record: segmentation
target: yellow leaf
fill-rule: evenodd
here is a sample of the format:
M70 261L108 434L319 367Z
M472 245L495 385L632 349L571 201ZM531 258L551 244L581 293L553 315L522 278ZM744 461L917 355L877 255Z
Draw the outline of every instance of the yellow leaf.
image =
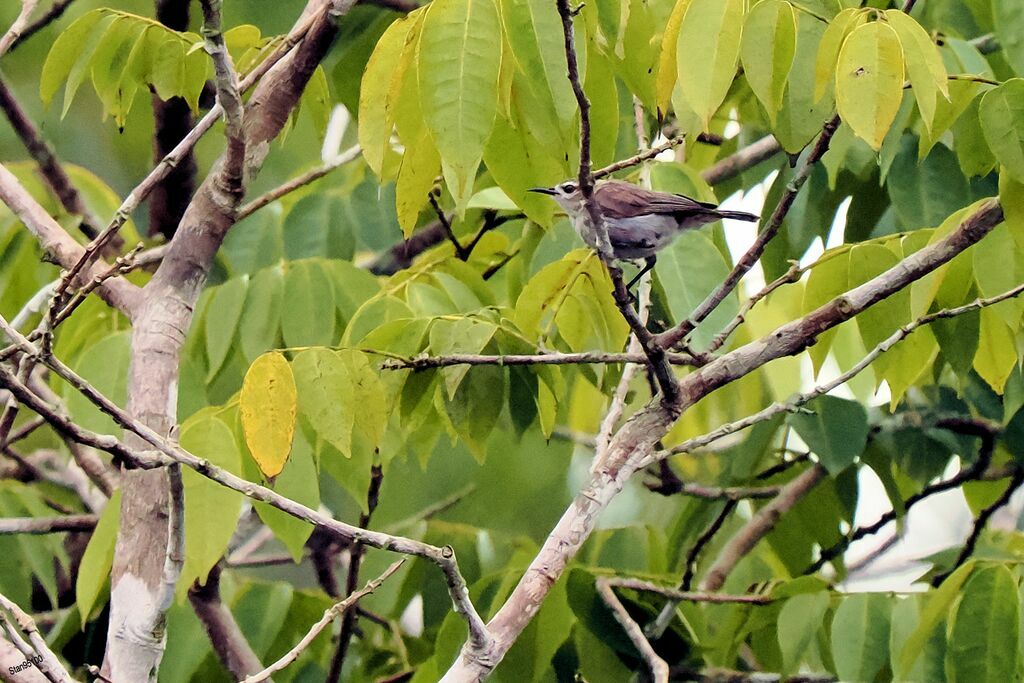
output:
M666 114L676 81L677 75L677 41L680 28L686 11L691 0L677 0L666 25L662 40L662 46L659 61L659 67L656 79L657 106L661 115Z
M999 313L989 308L983 308L981 312L979 339L978 347L974 360L974 368L996 393L1002 394L1006 382L1017 362L1017 354L1013 335Z
M937 96L940 92L945 99L949 100L948 78L941 54L929 35L919 23L900 10L887 10L886 17L898 36L902 46L908 75L924 124L931 130L937 108Z
M842 46L836 72L836 96L839 113L855 133L878 151L899 110L902 99L904 78L904 59L899 39L893 28L883 22L873 22L859 27L852 32Z
M297 393L291 367L280 352L262 354L250 367L245 377L240 396L240 413L246 444L263 474L272 479L282 471L290 453L294 435L297 407Z

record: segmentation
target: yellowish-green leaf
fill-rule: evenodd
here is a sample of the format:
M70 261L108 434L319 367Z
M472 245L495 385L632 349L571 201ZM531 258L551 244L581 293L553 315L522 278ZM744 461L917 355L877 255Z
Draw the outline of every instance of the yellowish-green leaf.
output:
M819 134L825 121L832 116L834 108L831 85L827 88L825 96L816 101L813 96L816 62L816 57L825 29L821 21L804 12L799 12L797 17L799 30L795 57L789 76L782 107L779 112L774 132L780 143L788 153L797 154L807 145L810 140Z
M971 249L973 253L974 278L983 297L993 297L1008 291L1024 281L1024 253L1019 248L1014 240L1010 226L1005 223L999 225ZM1019 297L1001 302L990 308L998 313L1014 333L1019 329L1024 303Z
M947 653L947 672L949 683L1001 683L1019 678L1018 642L1020 625L1017 578L1005 564L980 567L964 586L963 593L952 622Z
M493 127L498 107L498 87L502 46L500 21L493 0L438 0L427 7L417 51L417 67L419 98L424 120L442 158L446 182L459 207L464 207L472 193L472 183Z
M194 581L205 584L209 570L222 558L237 526L244 498L243 494L227 488L188 468L183 468L182 474L185 499L185 560L178 586L178 596L182 598ZM231 429L209 409L192 416L182 425L180 439L182 447L217 466L235 474L241 474L241 456Z
M380 38L366 65L360 87L358 126L358 137L363 156L370 167L380 178L383 168L385 151L390 148L389 141L393 127L392 108L392 83L396 81L400 84L407 63L401 59L406 47L406 40L412 28L423 16L422 11L397 19L388 27Z
M105 507L97 525L93 532L82 558L75 581L75 592L76 602L83 626L87 623L94 608L98 597L109 579L120 518L121 490L117 489L113 494Z
M80 60L87 59L89 55L84 54L83 47L89 45L89 38L97 24L103 16L102 12L93 11L82 15L58 36L45 60L40 77L40 97L45 105L49 105L61 84L68 78L73 67ZM98 29L97 34L103 31Z
M948 79L942 57L937 47L923 27L906 13L895 9L886 11L886 18L899 37L903 50L907 73L925 125L931 129L936 113L937 99L940 94L949 101Z
M981 317L978 348L974 360L974 367L977 372L997 393L1002 394L1006 382L1017 362L1017 354L1013 334L999 313L989 308L983 308L981 312Z
M663 117L667 112L677 78L677 57L678 37L684 16L691 0L677 0L663 32L658 72L656 78L656 95L659 114Z
M262 473L269 478L276 477L283 469L290 452L294 434L298 399L294 377L290 366L281 353L272 351L257 358L246 374L240 394L240 412L246 443Z
M848 36L840 52L836 75L836 96L839 113L857 134L876 150L880 149L883 141L900 108L904 78L904 66L902 50L897 34L889 25L882 22L874 22L858 27Z
M814 310L846 291L848 284L850 265L850 250L841 248L831 253L825 253L813 267L806 285L801 310L807 312ZM820 372L829 352L832 340L836 334L836 329L830 329L819 335L817 343L808 350L815 373Z
M999 183L999 195L1005 218L1005 222L1014 240L1018 250L1024 250L1024 184L1014 179L1008 174L1000 174Z
M1006 171L1012 175L1017 182L1024 182L1024 79L1017 78L1008 81L984 95L979 106L979 115L983 132L991 149Z
M691 0L683 18L677 39L677 75L682 92L707 129L712 117L724 100L734 79L739 59L745 4L744 0Z
M784 96L788 77L796 51L797 31L797 22L793 6L784 0L765 0L754 7L746 19L741 44L741 58L747 80L758 99L763 103L773 126Z
M867 21L867 14L859 8L850 8L842 11L829 23L822 37L818 50L815 65L814 93L813 100L816 104L825 94L829 85L835 78L838 58L844 42L852 31Z
M517 71L525 78L516 78L516 83L520 84L530 92L537 107L549 112L558 136L567 141L573 138L577 106L568 78L562 25L554 3L543 0L500 0L501 15L505 33Z
M440 169L440 156L428 131L424 128L417 140L413 141L411 145L406 147L401 163L395 188L396 210L399 223L405 236L409 237L415 229L420 212L428 200L428 194L432 190Z

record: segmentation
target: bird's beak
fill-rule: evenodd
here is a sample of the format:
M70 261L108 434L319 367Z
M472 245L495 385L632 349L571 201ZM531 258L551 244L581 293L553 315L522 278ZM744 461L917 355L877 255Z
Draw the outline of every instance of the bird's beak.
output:
M556 193L554 189L550 188L536 187L538 188L530 188L529 191L532 192L543 194L551 196L554 196Z

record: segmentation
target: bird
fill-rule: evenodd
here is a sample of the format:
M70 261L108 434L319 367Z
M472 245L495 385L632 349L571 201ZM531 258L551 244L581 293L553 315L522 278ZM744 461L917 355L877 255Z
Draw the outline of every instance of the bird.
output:
M621 180L607 180L596 183L593 196L603 216L614 258L628 261L644 259L645 265L627 285L627 290L655 265L658 252L667 246L681 233L725 218L756 223L760 217L751 213L719 209L716 204L699 201L684 195L648 190ZM576 231L589 247L597 248L596 237L592 234L591 225L583 200L583 196L576 181L568 180L552 187L535 187L529 191L549 195L567 212Z

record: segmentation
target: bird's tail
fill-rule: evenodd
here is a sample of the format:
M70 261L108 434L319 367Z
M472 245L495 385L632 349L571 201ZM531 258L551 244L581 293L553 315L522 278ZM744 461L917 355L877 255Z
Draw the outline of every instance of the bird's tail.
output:
M750 222L756 222L760 220L759 216L747 212L724 210L716 210L715 213L722 218L726 218L731 219Z

